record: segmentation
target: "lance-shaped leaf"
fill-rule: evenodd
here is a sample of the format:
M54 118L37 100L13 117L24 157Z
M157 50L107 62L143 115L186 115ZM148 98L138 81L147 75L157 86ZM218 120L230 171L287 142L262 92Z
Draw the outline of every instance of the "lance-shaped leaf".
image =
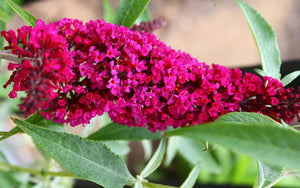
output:
M264 71L267 75L279 80L280 78L280 65L281 67L280 53L277 42L275 34L272 28L260 14L254 9L246 3L240 0L235 0L235 2L239 5L243 12L246 19L251 30L259 51L261 59L262 66Z
M115 123L112 123L100 129L86 138L93 140L139 140L148 139L152 140L156 139L160 139L162 136L160 132L153 133L146 128L140 127L130 127L122 125L119 125Z
M130 28L135 22L138 18L143 12L146 8L150 0L122 0L119 5L117 11L115 21L115 23L119 25L123 25Z
M35 26L37 19L36 17L35 17L27 11L23 9L18 5L12 1L10 0L5 0L8 5L13 9L15 13L19 15L22 19L30 25L33 26Z
M192 170L189 174L187 178L184 183L179 187L181 188L192 188L194 185L199 175L200 169L200 167L201 163L199 162Z
M146 166L141 173L140 176L143 178L147 177L157 169L160 165L163 159L164 154L165 154L166 143L166 139L164 136L161 140L159 145L157 149L152 157Z
M281 81L284 86L288 85L290 83L294 80L300 75L300 71L293 71L295 72L291 72L291 73L287 75L283 78L282 79Z
M116 155L109 150L106 146L99 142L86 139L78 136L60 132L36 126L24 121L17 119L13 119L16 124L29 135L31 136L35 143L41 147L47 152L60 164L68 171L80 178L94 182L105 187L116 188L122 187L126 184L135 182L135 180L129 172L124 162Z
M273 123L247 122L247 116L245 116L245 122L236 122L216 121L213 123L187 127L164 132L168 136L183 136L196 139L203 140L223 146L237 152L243 153L261 161L280 166L287 166L285 167L300 169L300 145L297 143L300 139L300 132L294 130L290 128L286 128Z

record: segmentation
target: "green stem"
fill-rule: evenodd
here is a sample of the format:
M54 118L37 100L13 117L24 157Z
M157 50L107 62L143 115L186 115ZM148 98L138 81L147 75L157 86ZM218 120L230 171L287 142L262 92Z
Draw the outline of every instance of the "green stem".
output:
M0 141L5 140L3 139L9 138L9 137L14 135L22 131L19 127L15 126L17 127L15 127L11 130L5 134L3 134L3 135L0 139ZM4 133L3 131L2 133Z
M77 177L72 174L67 172L54 172L48 171L38 170L27 168L22 167L9 164L10 163L0 162L0 166L9 168L13 170L23 172L27 172L33 175L50 176L68 177L76 178Z
M18 56L11 54L11 51L9 50L1 50L0 53L0 59L4 59L10 61L16 62L17 63L21 63L23 59L24 58L19 58Z
M4 135L11 134L9 132L1 131L0 130L0 135Z

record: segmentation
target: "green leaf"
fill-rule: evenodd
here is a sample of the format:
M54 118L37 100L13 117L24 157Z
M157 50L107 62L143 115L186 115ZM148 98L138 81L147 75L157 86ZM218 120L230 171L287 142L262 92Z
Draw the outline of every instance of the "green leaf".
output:
M104 17L105 21L109 23L113 23L114 22L115 12L115 11L112 6L110 2L110 0L103 0L102 3L103 3L103 7Z
M188 162L194 166L201 162L201 168L202 168L208 171L208 172L219 173L221 172L220 168L218 164L212 156L210 152L207 150L206 145L204 141L194 140L189 138L183 137L178 137L178 151L182 157L184 157Z
M176 136L169 138L168 140L166 152L166 159L164 163L164 164L167 168L171 163L175 157L178 150L178 141L179 137L174 137Z
M232 112L220 117L215 121L220 122L224 122L231 123L229 122L235 123L239 123L237 122L244 123L244 122L251 123L255 123L269 125L269 124L277 126L281 126L282 125L269 117L258 113L250 112Z
M185 181L180 187L181 188L193 188L194 185L199 175L201 163L199 162L192 170L189 174L188 177Z
M106 187L121 187L129 183L133 183L135 180L129 172L124 162L117 156L109 150L106 146L99 142L93 141L77 136L65 133L55 131L41 127L36 126L24 121L17 119L13 119L15 123L29 135L31 136L35 143L42 147L46 151L59 163L67 170L82 179L91 181Z
M62 124L55 123L51 120L47 120L40 114L36 113L28 117L25 121L32 124L39 126L42 126L49 129L61 132L67 132L66 128L65 130ZM38 145L36 145L37 148L40 153L43 157L45 159L46 163L49 163L51 159L51 157L43 148ZM17 128L21 130L18 126Z
M262 65L264 71L267 75L279 80L280 78L280 65L281 67L280 53L276 39L275 33L274 32L272 28L260 14L250 6L246 3L240 0L235 0L235 2L239 5L243 12L246 19L251 30L257 46L260 54Z
M134 186L134 188L143 188L143 186L141 182L139 181L137 181Z
M115 123L112 123L100 129L86 138L93 140L135 140L152 139L150 140L156 139L160 139L162 136L160 132L153 133L146 128L140 127L130 127L123 125L119 125Z
M147 22L151 20L151 18L148 8L146 8L143 12L138 18L135 22L135 24L140 24L142 22Z
M38 125L43 121L46 119L41 115L37 113L35 114L34 114L28 117L25 121L32 124Z
M279 178L283 175L285 168L280 167L272 165L267 164L260 161L258 161L259 175L258 179L258 183L257 188L262 188L271 187L277 183L281 178Z
M121 0L121 1L118 7L115 20L115 23L119 25L119 26L123 25L126 27L130 28L135 22L142 13L146 8L150 0Z
M8 22L10 20L10 16L4 12L4 11L0 9L0 20L4 22Z
M287 75L283 78L282 79L281 81L284 86L286 86L294 80L300 75L300 71L293 71L295 72L291 72L291 73Z
M213 123L187 127L164 132L168 136L183 136L196 139L203 140L226 147L234 151L242 153L259 160L272 164L280 166L287 166L285 167L300 169L300 145L297 143L300 139L300 133L290 128L286 128L272 123L250 122L245 121L237 122L216 121Z
M1 1L0 5L0 9L4 11L7 15L12 16L14 12L10 7L5 1ZM13 0L13 2L19 5L22 3L22 0Z
M21 18L31 26L35 26L37 19L36 17L35 17L31 14L12 1L10 0L5 0L8 5L13 9L15 13L19 15Z
M267 76L267 73L260 69L254 69L255 72L259 75L263 77L263 76Z
M140 175L142 178L146 178L147 177L157 169L160 165L162 161L163 157L165 153L166 143L166 139L164 136L161 140L159 145L157 149L152 157L146 166L142 171Z

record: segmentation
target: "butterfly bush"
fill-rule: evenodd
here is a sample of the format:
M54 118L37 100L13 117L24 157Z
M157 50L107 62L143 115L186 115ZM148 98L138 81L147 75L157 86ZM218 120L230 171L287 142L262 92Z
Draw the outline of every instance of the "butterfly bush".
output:
M7 40L9 45L5 49L20 58L20 62L9 64L8 69L13 71L12 75L4 87L13 83L13 89L8 96L12 98L16 97L18 91L24 91L27 95L21 99L20 109L24 111L26 116L35 112L41 113L47 120L52 119L56 122L69 124L73 126L81 124L88 124L93 117L107 112L112 120L117 123L130 126L147 127L154 132L158 130L163 131L169 126L180 127L213 121L222 115L230 112L239 111L255 112L264 114L278 121L283 120L289 124L300 113L300 87L295 91L291 88L285 89L279 81L270 77L260 77L250 73L243 75L240 69L230 69L216 64L208 65L179 50L175 50L156 38L153 34L141 31L137 26L134 31L123 26L107 23L103 20L90 21L85 24L78 20L66 18L54 23L46 24L39 19L35 27L24 26L16 31L2 31L1 35Z

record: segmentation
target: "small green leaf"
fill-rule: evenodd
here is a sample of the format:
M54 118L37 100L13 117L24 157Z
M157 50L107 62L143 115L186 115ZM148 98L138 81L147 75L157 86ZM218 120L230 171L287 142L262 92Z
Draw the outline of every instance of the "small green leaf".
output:
M115 11L112 6L110 2L110 0L104 0L102 1L103 5L103 12L105 21L109 23L113 23L114 22L115 12Z
M300 169L300 145L297 143L300 139L300 133L290 128L286 128L273 123L266 123L268 120L263 123L259 122L247 122L246 120L243 122L236 122L216 121L210 124L206 124L177 129L164 132L168 136L183 136L196 139L203 140L226 147L234 151L242 153L259 160L272 164L280 166L287 166L285 167Z
M150 0L122 0L119 5L117 11L115 21L115 23L119 25L119 26L123 25L126 27L130 28L135 22L142 13L146 8Z
M156 139L160 139L162 136L160 132L153 133L148 130L147 128L139 127L130 127L123 125L119 125L115 123L112 123L100 129L86 138L93 140L139 140L148 139L152 140Z
M257 68L258 69L254 69L255 72L259 75L263 77L263 76L267 76L267 73L266 72L262 70Z
M200 167L210 172L216 173L220 173L221 172L220 168L218 164L212 156L210 152L206 149L206 145L205 141L201 141L188 138L184 137L178 137L178 151L182 157L186 159L188 162L194 166L200 162L201 162L202 166Z
M37 19L36 17L35 17L27 11L23 9L18 5L12 1L10 0L5 0L8 5L13 9L16 14L17 14L26 22L31 26L35 26Z
M106 146L99 142L90 140L77 136L65 133L55 131L41 127L36 126L24 121L17 119L13 119L15 123L29 135L31 136L35 143L42 147L46 151L59 163L67 170L80 178L94 182L105 187L118 188L123 186L129 183L133 183L135 180L129 172L124 162L116 155L109 150Z
M166 143L166 139L164 136L161 140L159 145L157 149L152 157L146 166L143 170L140 175L142 178L146 178L147 177L157 169L160 165L162 161L163 157L165 153Z
M10 20L10 16L4 12L4 11L0 9L0 20L4 22L8 22Z
M239 5L243 12L246 19L251 30L259 51L261 57L261 61L262 65L264 71L267 75L279 80L280 78L280 65L281 67L280 53L276 39L276 38L275 34L272 28L260 14L254 9L246 3L240 0L235 0L235 2Z
M286 86L294 80L300 75L300 71L293 71L295 72L291 72L291 73L287 75L283 78L282 79L281 81L284 86Z
M173 136L175 137L170 137L168 140L166 152L166 159L164 163L164 164L167 168L171 163L175 157L178 149L178 141L179 137Z
M201 163L199 162L192 170L189 174L188 177L185 181L180 187L181 188L193 188L194 185L199 175Z
M271 187L276 184L284 172L285 168L280 167L272 165L267 164L260 161L258 161L258 169L259 173L258 182L257 188L264 188Z

